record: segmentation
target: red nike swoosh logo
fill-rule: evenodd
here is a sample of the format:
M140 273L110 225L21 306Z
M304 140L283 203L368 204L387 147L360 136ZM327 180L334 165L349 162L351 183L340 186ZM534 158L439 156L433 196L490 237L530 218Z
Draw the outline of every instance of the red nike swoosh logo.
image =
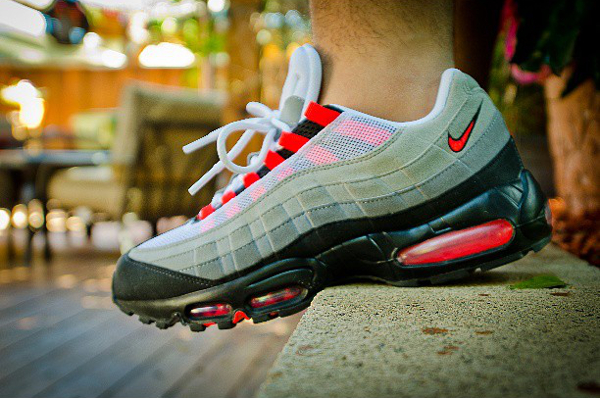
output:
M465 130L458 139L454 139L448 132L448 144L452 151L456 152L460 152L465 146L470 136L475 124L479 114L481 107L481 103L473 118Z

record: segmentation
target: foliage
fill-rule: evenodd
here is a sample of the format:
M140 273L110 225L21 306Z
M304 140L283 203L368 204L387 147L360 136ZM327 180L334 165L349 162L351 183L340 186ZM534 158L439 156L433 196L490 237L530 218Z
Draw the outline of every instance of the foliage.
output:
M518 85L513 76L511 65L505 57L506 32L502 31L498 39L493 54L489 85L489 95L504 117L510 132L518 136L529 136L538 135L545 132L546 117L543 88L537 84Z
M554 74L560 75L567 66L572 65L573 71L562 95L569 93L581 83L590 78L594 80L597 89L600 89L600 48L595 42L600 36L600 25L598 21L599 2L595 0L548 0L542 3L532 0L516 0L519 23L516 51L511 61L523 69L529 71L540 71L544 65L548 65Z

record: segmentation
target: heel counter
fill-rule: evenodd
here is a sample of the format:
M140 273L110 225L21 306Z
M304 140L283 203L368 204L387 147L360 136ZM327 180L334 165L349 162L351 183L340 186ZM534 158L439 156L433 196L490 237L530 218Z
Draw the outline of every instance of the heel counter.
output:
M489 109L492 115L491 122L494 123L493 127L494 131L493 134L499 139L509 141L512 137L502 114L485 90L479 88L479 94L478 94L481 98L483 105Z
M510 134L504 120L503 116L485 90L471 77L465 73L455 69L453 76L453 83L449 95L455 105L453 112L456 112L451 123L450 130L451 135L455 137L460 137L465 128L470 122L474 122L473 140L477 140L476 136L481 135L493 135L494 140L499 144L498 150L509 140Z
M507 145L511 147L510 156L512 162L518 164L520 171L524 170L524 165L516 143L510 132L502 114L492 101L488 94L484 90L484 99L483 99L492 110L493 114L493 118L490 126L491 134L499 140L507 142Z
M523 163L518 150L502 114L486 91L470 76L460 71L456 76L459 83L467 93L467 99L465 103L465 107L480 108L480 114L479 119L481 124L479 127L479 134L487 136L488 144L490 139L500 144L495 151L484 151L489 153L490 158L494 157L506 146L510 147L508 154L511 163L519 165L519 169L523 170ZM471 110L472 114L477 111Z
M524 168L516 147L514 140L511 137L501 150L481 171L478 176L481 184L488 189L497 186L510 183L519 180Z
M458 71L456 78L459 83L467 93L468 96L472 97L472 101L477 104L481 104L486 113L491 116L488 120L492 120L497 117L501 120L501 128L498 129L498 134L508 140L510 136L509 130L505 123L502 115L487 92L478 84L476 80L464 72Z

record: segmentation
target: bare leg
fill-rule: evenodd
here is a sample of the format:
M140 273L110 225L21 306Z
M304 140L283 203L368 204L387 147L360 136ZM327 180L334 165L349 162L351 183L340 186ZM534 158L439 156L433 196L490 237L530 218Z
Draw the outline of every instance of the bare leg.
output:
M453 0L402 0L338 0L332 1L310 0L314 42L324 61L324 78L321 102L344 105L372 115L392 120L403 121L414 120L426 115L433 107L441 74L446 69L454 66L453 55Z

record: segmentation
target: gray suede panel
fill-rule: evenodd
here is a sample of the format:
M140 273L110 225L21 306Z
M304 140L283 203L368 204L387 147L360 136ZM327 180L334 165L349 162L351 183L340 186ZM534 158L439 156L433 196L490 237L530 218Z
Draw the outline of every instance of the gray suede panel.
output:
M341 220L383 216L405 210L442 195L453 187L471 177L490 161L502 149L510 137L501 116L483 90L467 75L457 72L451 85L449 97L443 112L432 120L419 124L396 125L396 131L388 141L364 155L351 159L296 172L278 183L265 195L229 220L195 237L155 248L136 248L129 253L134 260L156 264L170 269L209 279L217 279L241 270L286 247L299 236L315 228ZM459 153L452 152L448 145L448 133L457 139L466 128L481 104L481 109L476 123L465 148ZM328 138L339 124L357 114L348 110L299 151Z

